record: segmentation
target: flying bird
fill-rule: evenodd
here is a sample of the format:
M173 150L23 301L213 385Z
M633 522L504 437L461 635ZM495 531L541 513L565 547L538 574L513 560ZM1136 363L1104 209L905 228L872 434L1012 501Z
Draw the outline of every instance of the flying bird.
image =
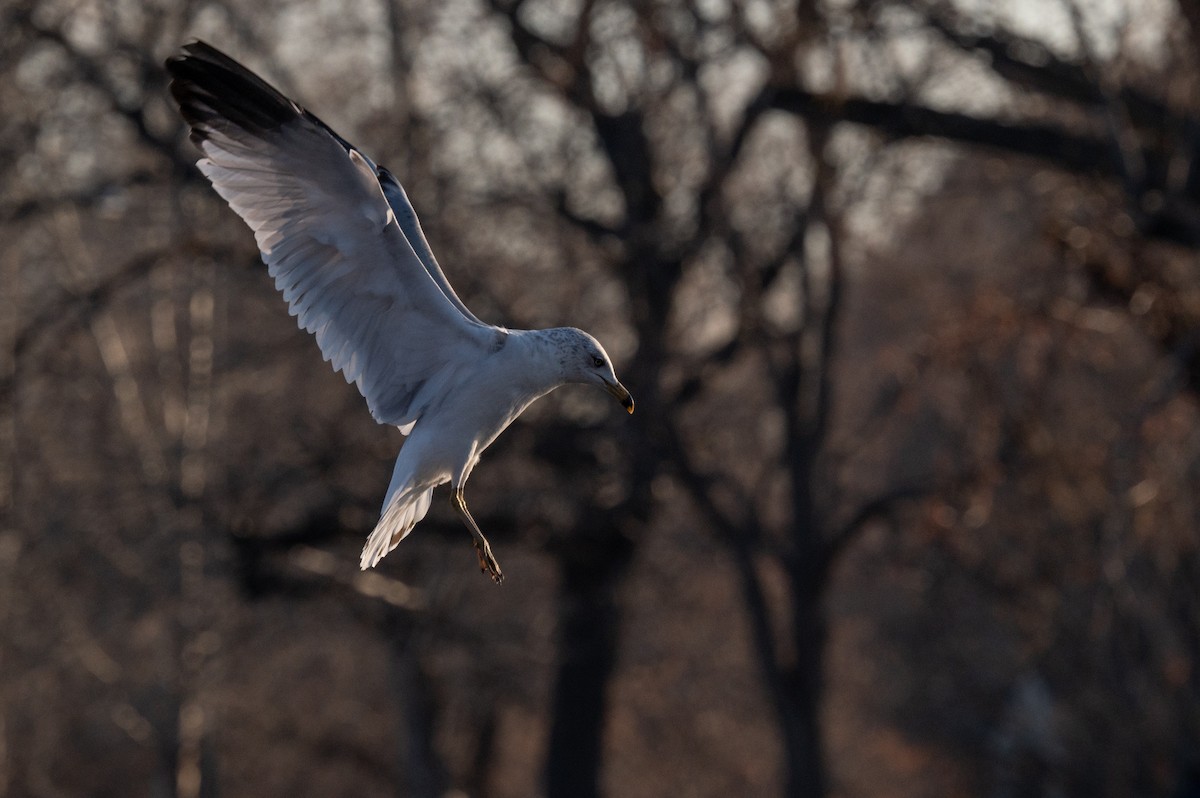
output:
M484 450L533 401L565 383L585 383L605 389L632 414L635 402L616 376L609 356L595 338L579 329L511 330L480 321L457 296L431 251L401 182L313 115L238 62L208 44L195 41L167 61L170 90L190 128L190 138L203 154L197 165L223 199L252 228L264 263L300 327L314 335L325 360L358 388L376 422L396 426L405 435L378 520L362 551L360 567L373 567L427 514L435 486L452 483L451 503L471 533L481 569L499 584L504 577L489 543L468 510L463 487Z

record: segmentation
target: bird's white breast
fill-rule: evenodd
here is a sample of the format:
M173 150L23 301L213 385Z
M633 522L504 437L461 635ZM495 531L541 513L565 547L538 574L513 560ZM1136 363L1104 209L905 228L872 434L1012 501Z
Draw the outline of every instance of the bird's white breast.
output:
M426 409L416 424L400 454L411 466L414 482L436 484L453 479L458 484L466 478L481 454L509 424L535 400L559 385L557 362L549 359L545 350L531 345L523 331L512 331L505 346L480 362L479 367L450 386L440 401Z

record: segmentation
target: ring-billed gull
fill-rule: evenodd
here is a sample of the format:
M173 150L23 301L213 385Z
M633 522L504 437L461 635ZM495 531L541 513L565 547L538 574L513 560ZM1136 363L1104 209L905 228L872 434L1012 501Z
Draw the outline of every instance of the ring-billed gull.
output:
M204 155L197 165L223 199L251 227L268 270L300 326L314 335L325 359L359 389L377 423L396 425L407 438L397 459L379 520L362 551L360 567L370 568L397 545L427 513L435 486L451 482L453 506L471 531L480 566L498 584L504 577L488 542L468 510L462 490L482 451L533 401L565 383L588 383L604 388L633 413L634 401L618 380L606 351L592 336L578 329L510 330L479 321L456 295L430 250L415 213L399 181L322 122L239 63L204 42L194 42L167 62L172 94L191 129L191 138Z

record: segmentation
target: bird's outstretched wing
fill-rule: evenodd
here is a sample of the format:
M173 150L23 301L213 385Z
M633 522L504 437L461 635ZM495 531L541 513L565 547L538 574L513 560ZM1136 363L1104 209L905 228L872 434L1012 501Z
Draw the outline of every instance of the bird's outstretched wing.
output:
M425 237L418 218L399 180L384 167L376 167L376 176L401 229L421 262L450 302L456 306L461 313L469 319L482 324L457 296L438 264Z
M402 187L389 172L378 167L318 119L237 62L205 43L185 45L183 55L168 60L172 93L191 128L191 139L205 155L197 164L216 190L252 229L270 273L302 328L314 334L325 358L359 388L376 420L409 430L427 404L504 342L505 330L479 322L455 294L434 259Z

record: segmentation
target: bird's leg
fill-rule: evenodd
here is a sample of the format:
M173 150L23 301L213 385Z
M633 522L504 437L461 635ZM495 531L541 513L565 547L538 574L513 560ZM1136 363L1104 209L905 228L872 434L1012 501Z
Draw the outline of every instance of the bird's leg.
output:
M481 531L467 508L462 487L455 487L452 493L452 504L471 532L474 539L474 545L479 561L481 569L484 573L489 573L493 581L498 584L503 581L503 574L487 540Z

